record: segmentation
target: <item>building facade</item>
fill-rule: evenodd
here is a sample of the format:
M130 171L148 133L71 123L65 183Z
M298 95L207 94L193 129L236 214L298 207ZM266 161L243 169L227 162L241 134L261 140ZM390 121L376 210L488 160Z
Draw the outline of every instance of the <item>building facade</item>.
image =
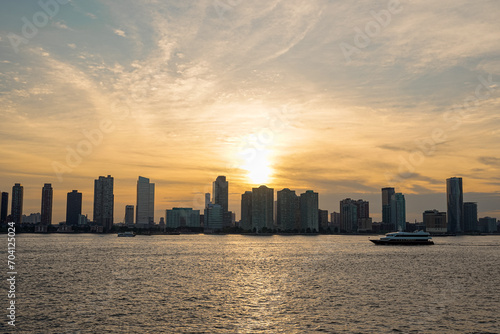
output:
M133 225L134 223L134 205L126 205L125 210L125 214L124 223L127 225Z
M300 202L300 218L301 230L308 232L319 232L318 218L319 202L318 197L318 193L311 190L307 190L306 192L300 195L299 204Z
M477 203L475 202L464 202L463 206L464 222L464 232L479 232L478 217Z
M200 227L200 210L194 210L191 208L174 208L170 210L166 210L166 228L192 227Z
M349 198L340 201L340 232L353 233L358 232L358 207L355 202L357 202Z
M107 177L101 176L95 180L94 185L94 198L93 217L94 223L99 226L103 226L104 231L109 231L112 229L114 220L114 179L109 174Z
M137 183L137 189L136 214L136 219L135 224L150 225L154 224L154 209L155 187L155 183L150 183L150 179L140 176L139 177Z
M446 212L440 212L437 210L428 210L423 213L423 222L427 232L432 233L441 234L447 232L447 216Z
M2 192L1 195L0 215L0 223L3 224L7 222L8 210L8 200L9 194L6 192Z
M265 228L269 230L274 228L273 217L274 195L274 189L263 185L258 188L252 188L252 230L257 232L261 232Z
M53 197L53 189L50 183L45 183L43 188L42 188L41 211L41 224L44 225L51 225L52 223L52 219Z
M401 193L394 193L393 198L392 205L394 206L393 211L394 211L395 225L395 229L398 231L405 231L406 229L406 213L405 198L403 194Z
M391 187L382 188L382 224L392 225L392 229L396 229L396 217L395 206L394 201L395 189Z
M287 188L285 188L277 192L276 211L276 223L277 229L284 231L288 231L299 230L300 228L299 224L300 220L299 199L295 192Z
M82 193L78 192L76 189L71 192L67 193L67 197L66 218L66 225L73 226L78 225L79 219L79 215L81 215L82 203Z
M241 195L241 213L240 226L243 230L248 231L252 229L252 192L250 191L246 191L245 193Z
M11 215L11 219L13 223L20 224L22 223L23 207L23 186L16 182L12 189Z
M223 207L218 204L209 204L204 211L204 231L208 233L220 232L223 228L223 222L224 216Z
M464 230L463 200L463 193L462 178L453 177L446 180L447 182L447 220L448 218L447 227L449 233L462 233Z

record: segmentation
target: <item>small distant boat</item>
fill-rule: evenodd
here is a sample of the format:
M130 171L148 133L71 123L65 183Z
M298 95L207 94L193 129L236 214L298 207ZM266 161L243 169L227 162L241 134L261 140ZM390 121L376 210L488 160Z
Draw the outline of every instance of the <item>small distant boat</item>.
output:
M133 232L127 231L128 232L124 232L118 233L118 235L116 236L121 237L134 237L137 235Z
M388 233L383 237L379 239L370 239L370 241L378 245L433 245L434 243L428 232L420 231L414 232L394 232Z

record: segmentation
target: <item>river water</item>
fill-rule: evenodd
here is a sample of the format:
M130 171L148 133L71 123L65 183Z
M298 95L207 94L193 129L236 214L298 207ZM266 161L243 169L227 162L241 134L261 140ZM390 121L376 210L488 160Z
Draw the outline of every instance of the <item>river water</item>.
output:
M471 236L434 238L434 246L378 246L370 243L367 236L274 236L206 235L139 236L133 238L118 238L114 235L71 235L55 234L43 235L26 234L17 236L16 333L395 333L498 333L500 329L500 236ZM4 314L4 321L0 325L0 332L12 332ZM6 259L6 239L1 255ZM7 306L7 299L5 295L2 299Z

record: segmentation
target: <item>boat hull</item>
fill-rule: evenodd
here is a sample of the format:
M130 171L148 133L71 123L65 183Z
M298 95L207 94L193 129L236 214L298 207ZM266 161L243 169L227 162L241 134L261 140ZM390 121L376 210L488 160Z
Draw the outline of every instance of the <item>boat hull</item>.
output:
M377 245L434 245L434 242L429 240L378 240L370 239L370 241Z

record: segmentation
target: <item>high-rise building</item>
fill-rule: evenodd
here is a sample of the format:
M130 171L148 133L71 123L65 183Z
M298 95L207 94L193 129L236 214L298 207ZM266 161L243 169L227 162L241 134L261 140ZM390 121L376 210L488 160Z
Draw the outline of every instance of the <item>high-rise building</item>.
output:
M204 211L204 232L210 233L222 231L223 227L223 219L224 215L222 206L218 204L209 204Z
M210 193L205 193L205 209L211 202L210 197Z
M41 224L44 225L51 225L52 223L52 218L53 196L53 189L50 183L45 183L43 188L42 188L41 211Z
M109 174L107 177L101 176L95 180L94 187L94 196L93 219L94 223L99 226L103 226L104 231L109 231L113 228L114 205L114 195L113 191L114 187L114 179Z
M464 220L464 231L467 232L475 232L479 231L478 218L477 203L475 202L464 202L463 204Z
M67 195L66 221L66 225L75 226L73 225L78 225L79 219L79 215L81 215L82 205L82 194L76 190L71 191L73 192L68 192Z
M464 230L463 202L463 195L462 178L454 177L447 179L447 207L448 229L448 233L462 233Z
M332 212L331 215L331 222L330 220L331 230L334 232L339 232L340 230L340 213L338 212Z
M155 183L150 183L150 179L140 176L139 177L137 183L137 191L136 214L136 224L154 224L154 203Z
M428 210L423 213L423 222L426 228L426 231L430 233L447 233L447 227L446 212L440 212L437 210Z
M299 230L300 228L299 224L300 220L299 199L295 192L287 188L281 189L283 190L277 192L276 219L276 224L277 228L283 231L288 231Z
M345 199L340 201L340 232L354 233L358 231L358 206L355 201L350 198Z
M124 223L127 225L132 225L134 222L134 205L126 205L125 210L125 216Z
M488 217L484 217L479 219L479 224L480 232L485 233L490 233L497 232L497 223L496 218Z
M231 226L231 216L228 212L228 183L225 176L218 176L213 183L213 194L212 201L214 204L218 204L222 206L223 210L223 219L224 223L223 224L225 228Z
M318 219L318 214L319 206L318 197L318 193L311 190L307 190L306 192L300 195L299 204L300 202L300 217L301 229L307 232L319 232Z
M241 215L240 226L243 230L247 231L252 229L252 192L250 191L246 191L241 197Z
M252 230L255 230L257 232L261 232L263 228L267 228L268 230L272 230L274 228L273 219L274 193L274 189L263 185L258 188L252 188Z
M194 210L191 208L174 208L171 210L166 210L166 228L192 227L200 227L200 210Z
M396 226L395 227L397 231L405 231L406 229L406 213L405 198L403 194L401 193L394 193L393 198L392 205L394 205L395 219Z
M320 210L322 209L318 210L318 222L320 229L324 230L328 230L328 210Z
M22 185L16 182L12 189L11 215L11 219L13 223L20 224L22 223L23 205L23 186Z
M1 195L0 217L0 223L5 223L7 222L8 208L8 193L6 192L2 192Z
M394 230L396 227L396 223L394 199L395 189L391 187L382 188L382 222L387 225L391 225Z

